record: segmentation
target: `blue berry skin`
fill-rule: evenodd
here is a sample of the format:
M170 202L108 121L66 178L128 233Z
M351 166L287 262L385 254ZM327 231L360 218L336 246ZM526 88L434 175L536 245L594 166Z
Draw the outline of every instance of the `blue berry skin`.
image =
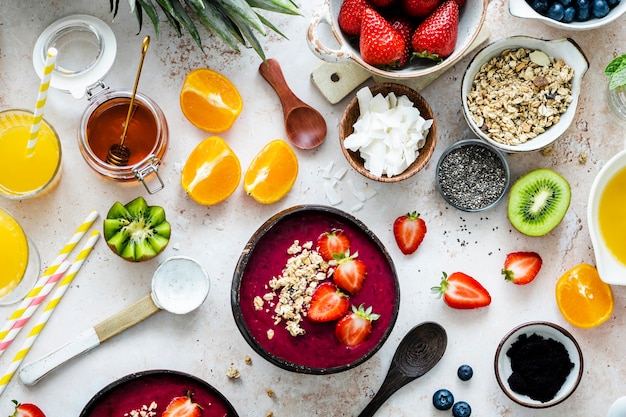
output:
M620 0L608 0L609 7L612 8L616 6L618 3L619 5Z
M592 6L592 13L593 17L597 18L601 18L606 16L609 12L610 11L609 6L606 0L594 0Z
M458 368L457 373L458 377L463 381L467 381L471 379L473 375L473 370L471 366L466 364L462 365Z
M565 9L563 18L561 21L564 23L570 23L574 20L576 13L576 9L572 6L570 6Z
M440 389L433 394L433 404L436 409L441 410L447 410L453 407L454 401L454 396L449 390L445 389Z
M574 20L582 22L589 20L591 16L591 0L575 0L577 8L577 12Z
M453 405L452 411L452 415L455 417L469 417L471 414L471 409L470 405L466 402L462 401L459 401Z
M547 12L549 5L548 0L533 0L530 4L532 8L536 11L541 14L545 14Z
M558 2L554 2L549 8L547 12L546 16L552 19L557 21L561 21L563 18L565 9L562 4Z
M559 2L564 6L562 7L566 8L572 5L573 1L574 0L559 0Z

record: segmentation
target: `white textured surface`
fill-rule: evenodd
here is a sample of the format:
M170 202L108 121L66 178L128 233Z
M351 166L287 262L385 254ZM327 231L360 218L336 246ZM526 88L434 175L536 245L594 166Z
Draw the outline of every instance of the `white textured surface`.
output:
M244 110L232 129L222 135L238 155L244 170L261 146L274 138L285 138L280 101L258 73L259 59L251 49L235 54L214 37L205 36L205 54L186 36L178 38L163 20L158 41L148 23L138 37L135 16L128 14L128 3L121 0L119 16L112 22L107 0L26 2L0 1L0 108L30 108L34 104L39 81L31 63L32 48L39 33L54 20L73 13L90 13L109 23L118 39L118 59L106 81L114 88L132 88L143 34L153 35L139 88L162 106L170 127L170 144L160 171L166 189L150 197L140 185L119 184L98 177L84 162L77 147L77 129L87 102L56 91L50 91L45 115L62 137L64 174L58 189L46 196L28 201L0 201L0 206L14 213L38 247L44 262L50 262L89 210L95 208L104 216L114 201L127 202L141 194L152 204L164 206L173 228L171 244L155 261L131 265L112 254L100 241L28 355L27 361L41 356L149 292L152 274L159 262L173 255L189 256L199 261L211 276L211 293L200 309L188 315L157 314L48 376L34 387L25 387L16 376L0 399L0 416L12 413L11 399L38 403L49 416L76 416L94 393L121 376L144 369L167 368L191 373L208 381L228 397L241 416L265 416L269 410L276 416L357 416L382 381L399 340L415 323L436 320L447 330L449 342L445 356L431 372L396 393L376 416L442 416L431 404L432 393L443 386L452 390L456 398L470 402L475 416L605 416L612 402L624 395L626 308L626 287L614 287L615 315L598 329L574 329L560 316L554 300L554 283L563 272L581 262L595 263L586 224L585 206L592 181L604 162L624 147L624 126L608 113L604 67L614 55L624 53L625 28L623 19L597 31L576 33L573 37L591 60L574 123L547 156L538 153L509 156L513 180L533 168L550 167L564 174L573 187L573 200L563 223L546 237L530 238L517 233L507 222L505 203L486 213L465 214L447 206L434 187L435 162L448 145L472 134L463 120L460 103L460 80L470 58L463 59L422 92L433 108L438 121L439 139L432 161L421 173L399 184L370 183L350 169L332 187L342 196L336 207L352 212L373 230L389 250L398 271L402 298L398 321L387 343L370 361L348 372L327 376L300 375L281 370L257 356L238 333L230 308L230 281L242 248L258 226L281 209L304 203L327 204L324 173L333 160L332 175L348 165L339 149L337 125L349 97L334 105L328 103L310 80L310 72L321 64L306 46L305 33L310 16L321 6L322 0L301 1L304 17L270 16L289 41L272 34L262 40L268 55L282 63L285 77L297 96L320 110L328 122L328 140L316 151L297 151L301 169L293 190L280 202L267 206L258 205L239 188L226 202L207 209L188 199L179 185L180 169L194 146L207 135L188 124L179 107L178 94L186 73L203 65L219 71L234 81L244 99ZM580 386L569 400L551 409L536 411L520 408L501 392L494 377L493 356L500 338L514 326L530 320L549 320L568 328L582 345L586 368ZM493 294L492 306L477 311L455 311L430 296L430 287L438 284L442 271L462 270L480 280ZM486 16L492 39L522 34L554 39L572 35L539 23L510 17L505 0L493 0ZM527 249L539 251L545 263L536 281L524 288L504 283L500 271L506 252ZM414 256L403 256L395 245L391 230L394 217L413 210L420 212L430 228L422 246ZM468 382L458 380L455 369L464 362L474 366L474 378ZM26 335L25 330L0 360L0 369L5 368ZM224 375L231 364L241 371L241 379L231 380ZM358 198L352 191L366 189L376 191L370 198ZM0 311L4 318L13 311L7 306ZM244 364L245 355L252 356L252 366ZM276 393L273 399L265 394L268 388Z

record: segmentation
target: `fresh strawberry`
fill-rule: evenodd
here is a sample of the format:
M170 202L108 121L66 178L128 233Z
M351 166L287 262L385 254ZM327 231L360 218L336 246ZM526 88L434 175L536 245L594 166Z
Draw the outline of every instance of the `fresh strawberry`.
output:
M413 17L425 17L429 15L441 4L441 0L402 0L402 7L406 14Z
M344 0L340 8L338 16L338 24L341 30L347 35L358 36L361 31L361 23L363 10L370 5L368 0Z
M348 312L350 305L348 297L337 288L336 285L330 282L324 282L318 286L312 296L307 316L313 321L318 322L324 322L336 320L342 317Z
M333 260L335 254L342 254L349 250L350 246L350 240L344 230L340 229L335 229L322 233L317 240L317 250L321 257L327 262Z
M455 0L460 10L465 4L466 2L466 0Z
M539 254L535 252L512 252L507 255L504 263L504 267L501 271L507 281L513 282L514 284L523 285L532 281L536 276L542 265L542 260Z
M202 407L198 404L193 402L191 397L191 393L188 391L186 396L182 396L174 397L170 402L163 413L161 417L200 417L202 413Z
M362 59L368 64L379 67L398 67L405 58L406 48L406 43L402 35L391 26L387 20L372 8L365 8L363 12L361 24L361 35L359 39L359 46Z
M372 307L365 309L364 308L362 303L358 308L352 305L352 311L339 320L336 326L335 331L336 336L341 343L348 346L355 346L365 341L371 333L372 329L372 321L376 320L381 316L372 312Z
M348 251L342 254L335 254L332 264L336 266L333 273L333 280L335 284L338 287L352 295L357 294L362 288L367 275L367 269L366 264L362 260L356 259L358 255L358 251L351 255Z
M449 276L444 272L440 286L431 288L433 292L443 295L444 302L450 307L460 309L470 309L484 307L491 303L491 297L488 291L475 279L461 272L455 272Z
M411 37L413 33L413 23L409 18L402 16L394 17L388 19L388 21L390 24L403 38L405 42L405 51L402 58L399 60L398 68L403 68L408 62L410 57L411 49Z
M398 217L394 222L393 227L393 233L397 244L402 253L407 255L415 252L424 239L427 230L425 221L419 217L420 215L414 211L414 212Z
M391 6L397 1L395 0L370 0L373 6L377 7L378 8L390 7Z
M415 56L422 58L427 58L439 61L449 56L453 53L457 43L459 20L459 9L455 0L447 0L440 6L419 25L415 31L412 38L412 46Z
M9 417L45 417L45 415L41 409L37 406L29 403L21 404L14 400L13 399L13 403L15 403L15 412Z

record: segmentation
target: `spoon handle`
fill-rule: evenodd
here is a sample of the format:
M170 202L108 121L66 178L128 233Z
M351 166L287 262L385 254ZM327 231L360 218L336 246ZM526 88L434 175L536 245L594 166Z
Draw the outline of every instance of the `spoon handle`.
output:
M277 94L281 102L284 112L288 112L288 110L301 104L301 100L295 95L286 82L280 64L274 59L270 58L265 61L267 62L262 62L259 67L259 72L266 81L270 84Z
M389 371L379 390L367 405L363 411L357 417L372 417L381 406L398 390L416 378L407 378L399 372L395 366L392 366Z

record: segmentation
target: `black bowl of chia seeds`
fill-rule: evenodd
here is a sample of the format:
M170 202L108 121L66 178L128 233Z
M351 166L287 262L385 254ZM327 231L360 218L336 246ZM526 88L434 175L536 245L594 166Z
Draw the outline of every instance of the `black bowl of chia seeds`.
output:
M441 195L447 203L460 210L468 212L477 212L486 210L496 206L507 192L510 181L510 171L506 158L503 153L493 146L479 139L465 139L455 143L445 150L438 162L436 172L436 184Z

